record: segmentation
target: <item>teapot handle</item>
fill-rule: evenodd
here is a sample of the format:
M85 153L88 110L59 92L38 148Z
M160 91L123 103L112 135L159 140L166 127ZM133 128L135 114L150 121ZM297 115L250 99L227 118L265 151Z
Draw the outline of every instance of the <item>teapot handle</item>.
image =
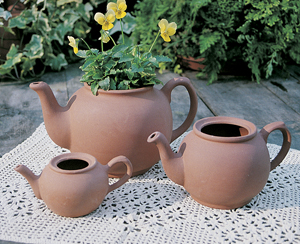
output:
M280 121L276 122L274 122L267 125L261 129L260 133L266 144L267 142L267 140L270 133L275 130L280 130L283 136L283 143L281 148L279 152L275 158L271 161L271 171L274 169L281 163L288 152L290 148L291 144L291 135L288 129L284 123Z
M171 103L171 93L173 89L177 86L181 85L185 87L187 90L189 94L190 100L190 109L187 117L183 123L176 129L172 132L171 142L173 141L186 131L192 123L194 119L197 112L198 102L196 93L194 88L191 82L188 78L184 77L177 77L179 78L174 78L168 81L161 90L169 100L169 103Z
M114 190L122 185L127 182L130 177L132 176L133 168L131 163L128 158L127 158L124 156L117 156L108 162L107 166L110 168L115 164L120 162L125 164L127 168L127 171L125 175L120 179L116 182L111 185L109 185L108 191L107 193Z

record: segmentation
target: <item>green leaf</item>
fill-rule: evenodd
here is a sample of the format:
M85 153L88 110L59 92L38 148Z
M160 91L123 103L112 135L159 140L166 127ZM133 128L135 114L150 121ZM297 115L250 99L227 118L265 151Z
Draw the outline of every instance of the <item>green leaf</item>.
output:
M87 54L90 55L91 54L98 55L99 54L99 50L97 49L91 48L91 50L87 50Z
M94 95L96 95L99 88L99 84L97 82L93 82L91 85L91 90Z
M111 79L110 80L110 88L108 89L112 90L116 90L117 86L116 88L116 84L115 80Z
M126 16L122 19L123 27L123 31L124 33L129 35L132 32L136 25L135 17L133 17L130 13L126 13ZM119 20L109 32L111 36L112 35L117 32L121 32L122 31L120 23L120 21Z
M137 72L141 72L145 69L142 67L138 67L138 65L134 64L132 66L132 70L131 71L136 73Z
M22 11L21 15L18 16L10 19L9 18L8 27L12 28L16 27L20 29L25 29L28 24L35 21L36 20L36 16L38 12L37 11L33 5L32 9L30 9Z
M90 20L90 16L91 17L90 13L93 9L92 5L90 3L86 3L85 5L81 3L77 6L76 12L79 13L79 18L80 16L87 22L91 21Z
M200 36L200 51L201 55L203 53L217 43L220 39L221 38L220 33L216 32L212 32L214 33L211 33L203 35Z
M170 62L173 61L169 58L165 56L161 55L157 56L155 56L156 61L159 62Z
M80 82L92 82L93 80L90 75L89 73L86 73L81 77Z
M45 63L45 64L50 66L53 70L60 71L62 67L67 66L68 64L65 58L65 55L63 54L59 54L58 56L52 55L54 54L49 54L47 59Z
M10 19L9 20L9 24L7 25L11 28L12 28L16 27L20 29L25 29L27 24L27 22L25 18L24 19L21 15L14 18Z
M87 50L79 50L77 54L76 55L81 58L87 58L88 57L87 52Z
M134 57L133 55L129 53L130 54L126 54L121 57L119 61L119 63L121 63L131 61L135 58Z
M60 10L59 19L57 22L62 22L70 25L70 26L74 25L75 22L80 19L80 15L74 10L71 8L66 8L61 11ZM62 21L59 21L60 20Z
M117 74L117 71L115 69L111 69L109 73L109 74L113 75Z
M152 63L152 64L158 68L159 68L159 63L156 58L153 57L148 60Z
M0 28L3 28L5 32L8 32L14 35L16 35L14 31L12 30L13 29L5 26L0 26ZM0 42L1 44L1 40ZM1 20L0 19L0 21L1 21Z
M100 88L104 90L109 90L110 84L110 79L111 78L107 77L103 80L98 82Z
M0 75L10 74L9 73L11 72L12 68L13 67L7 68L3 68L3 65L0 65Z
M35 34L33 35L32 36L30 41L24 48L25 53L24 51L25 56L26 56L32 59L39 58L41 58L44 54L43 48L43 44L42 43L44 38L41 36Z
M13 43L10 48L9 51L6 56L7 59L13 59L15 56L16 54L17 56L18 50L14 43Z
M7 11L0 7L0 18L2 18L7 21L10 17L12 17L11 13L8 11Z
M35 23L36 28L41 32L39 33L43 33L43 35L47 36L48 32L52 31L51 30L51 27L49 26L49 22L47 18L43 17L39 17Z
M118 64L118 62L113 60L114 59L111 59L106 63L105 64L103 67L105 70L109 70L114 67Z
M74 27L74 32L75 36L79 37L77 38L82 38L86 37L86 35L90 32L90 28L86 22L81 21L77 21Z
M129 81L123 80L123 81L119 83L118 88L118 90L128 90L130 86L129 85Z
M21 72L21 76L23 77L31 70L33 70L33 68L36 63L35 59L30 59L26 57L23 57L22 59Z
M111 56L116 57L121 57L123 56L123 52L128 48L126 45L116 45L118 46L114 46L111 50L113 55Z
M96 80L97 79L103 79L103 72L102 74L101 70L100 70L91 77Z
M19 54L16 54L14 58L6 60L6 61L2 66L1 64L1 68L6 69L10 69L16 64L21 62L22 53L17 53Z
M95 61L95 58L94 57L90 57L86 59L85 63L81 66L79 68L83 71L89 71L90 67L92 67Z
M134 72L133 72L130 70L125 70L125 72L129 79L132 80L134 76Z
M57 3L57 7L59 7L66 4L74 2L77 3L81 3L81 0L58 0Z
M56 28L51 30L49 37L50 37L50 40L57 40L62 46L64 43L64 39L65 41L66 35L67 33L72 31L72 26L71 26L67 23L63 22L65 23L59 23Z

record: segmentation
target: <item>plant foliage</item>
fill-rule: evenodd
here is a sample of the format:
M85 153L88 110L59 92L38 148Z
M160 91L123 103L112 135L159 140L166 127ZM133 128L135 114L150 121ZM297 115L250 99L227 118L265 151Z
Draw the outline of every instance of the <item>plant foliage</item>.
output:
M5 17L5 20L8 20L8 25L4 30L12 32L16 29L22 31L21 45L16 45L12 44L8 54L5 59L1 56L0 67L0 78L7 77L11 79L26 80L40 75L48 68L58 71L65 67L68 63L78 59L71 50L65 48L68 43L65 36L73 34L81 38L85 38L90 31L89 23L93 14L92 10L103 1L90 1L85 3L81 0L52 0L42 1L27 1L28 8L23 11L19 16L12 18L6 10L0 8L0 17ZM0 4L4 1L0 0Z
M104 90L127 90L162 83L156 78L155 69L159 67L159 62L167 62L172 61L168 58L163 56L152 56L152 54L148 52L141 54L138 46L129 46L120 44L107 51L101 52L97 49L93 49L85 51L79 51L77 55L85 59L84 63L80 68L85 72L80 81L83 82L87 82L91 87L93 94L96 94L98 89L100 88Z
M153 46L156 42L160 34L163 40L167 42L171 41L170 37L176 33L177 26L175 22L170 23L165 19L160 20L160 22L156 21L156 37L154 40L155 35L152 35L152 46L145 51L141 52L142 46L138 45L133 45L130 41L126 41L123 33L130 33L135 22L132 19L131 15L125 12L127 6L125 0L118 0L117 3L113 2L109 2L107 6L107 13L104 14L99 12L94 15L94 20L102 26L100 41L101 39L101 51L97 49L91 49L87 43L81 37L81 39L87 46L89 50L82 50L78 48L80 40L68 35L69 44L73 49L75 54L84 59L84 63L80 68L85 72L80 81L85 82L90 86L94 95L97 94L98 89L109 90L125 90L139 88L162 83L156 77L155 71L162 63L172 61L168 57L161 55L157 56L153 56L151 52ZM117 45L110 33L114 33L118 28L122 33L119 40L120 44ZM103 47L104 43L108 43L110 40L114 43L113 47L105 51ZM126 17L130 19L124 23L122 19ZM117 17L118 21L115 21Z
M154 49L159 53L168 55L173 61L171 67L178 67L178 57L182 56L198 58L205 58L205 70L199 71L199 75L207 75L209 83L216 81L222 68L229 63L244 63L258 83L262 78L271 76L275 67L284 67L290 61L300 64L300 0L223 0L218 1L208 0L175 1L171 0L142 0L136 6L136 19L137 25L133 34L136 42L148 45L151 43L150 39L155 29L155 20L162 17L167 18L177 23L178 28L175 41L169 46L156 45Z

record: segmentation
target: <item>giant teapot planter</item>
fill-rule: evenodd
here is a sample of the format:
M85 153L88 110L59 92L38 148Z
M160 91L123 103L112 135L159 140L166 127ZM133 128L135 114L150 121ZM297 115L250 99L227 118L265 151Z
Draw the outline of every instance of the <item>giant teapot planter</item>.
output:
M168 177L176 183L183 186L191 195L195 200L204 205L215 208L226 209L232 209L240 207L250 202L252 198L258 194L266 184L270 171L274 169L285 157L290 147L291 141L291 135L283 122L276 122L266 125L258 134L256 126L252 123L242 119L227 117L213 117L199 120L194 124L193 129L183 140L179 148L178 153L173 153L170 147L169 142L161 132L155 132L148 137L148 142L156 144L159 150L163 167ZM270 162L270 158L268 150L266 146L268 135L275 130L281 130L283 137L283 143L280 151L276 157Z
M147 143L147 137L154 131L160 131L166 136L168 143L174 140L187 130L192 123L197 111L197 97L194 89L189 79L183 77L181 78L175 78L167 82L161 90L157 89L153 86L130 90L113 90L107 91L99 90L96 96L92 94L90 87L85 83L83 87L73 94L65 107L61 107L57 102L49 86L43 82L34 82L30 84L30 88L37 92L40 98L42 107L44 120L46 129L51 139L58 145L68 149L72 152L82 152L90 154L97 158L98 161L105 164L118 155L124 155L130 160L133 166L133 175L141 174L145 172L157 162L160 158L157 148L153 145ZM172 130L172 113L170 105L171 99L171 93L174 88L180 85L184 86L188 91L190 98L190 109L187 118L179 128ZM117 164L112 167L109 172L109 177L121 177L126 171L125 165Z

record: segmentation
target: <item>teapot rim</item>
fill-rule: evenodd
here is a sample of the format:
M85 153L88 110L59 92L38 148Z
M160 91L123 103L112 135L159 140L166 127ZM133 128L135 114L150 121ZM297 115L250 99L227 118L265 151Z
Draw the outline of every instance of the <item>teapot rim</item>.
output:
M86 172L91 170L96 167L97 163L98 163L95 157L89 154L85 153L77 152L73 152L75 153L65 153L57 156L51 159L51 161L49 163L50 168L56 172L64 174L78 174ZM80 169L72 170L61 169L58 165L60 163L68 160L80 160L85 161L88 165L85 167Z
M223 116L218 116L214 117L209 117L201 119L195 122L194 127L193 125L193 130L196 135L204 139L212 141L221 142L240 142L247 141L253 138L257 135L257 127L251 122L243 119L231 117ZM225 136L220 136L212 135L202 132L201 130L205 127L209 125L213 125L215 124L222 124L235 125L243 128L247 130L247 134L245 135L227 137Z
M126 94L139 93L149 91L153 89L154 87L154 85L151 85L147 86L133 89L125 90L107 90L107 91L102 89L98 89L97 94L97 95L101 93L102 94ZM91 91L91 87L85 81L84 86L84 87L90 91Z

